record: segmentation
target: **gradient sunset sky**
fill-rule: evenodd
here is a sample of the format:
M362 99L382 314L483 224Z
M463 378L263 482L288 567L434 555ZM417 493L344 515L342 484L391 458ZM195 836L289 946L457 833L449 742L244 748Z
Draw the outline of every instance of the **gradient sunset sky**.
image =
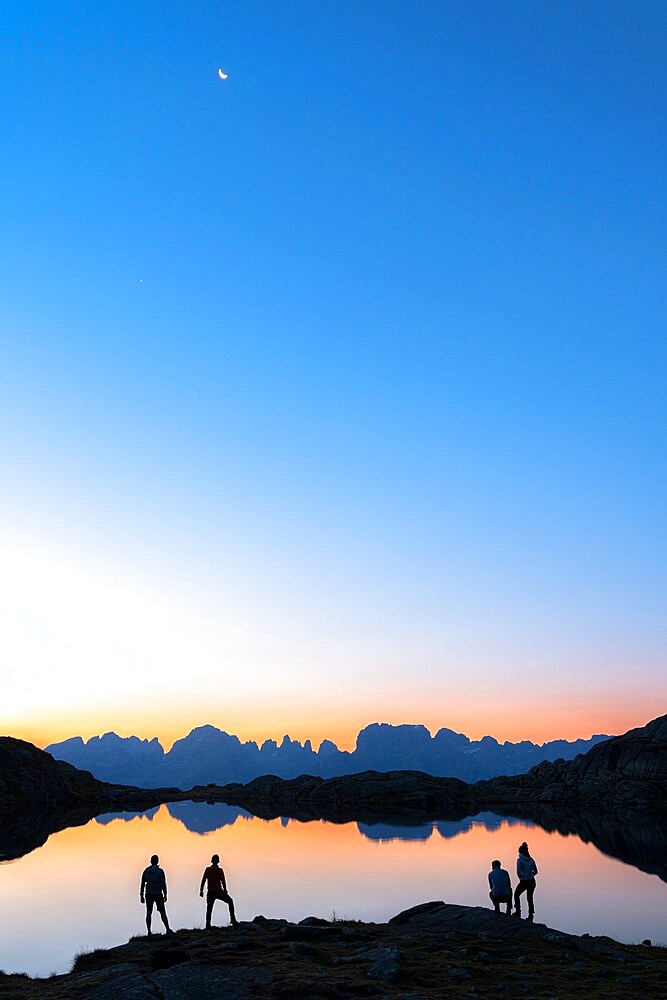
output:
M666 532L667 6L654 2L307 0L300 2L22 2L0 10L0 617L0 731L39 743L112 730L170 741L208 722L246 738L332 738L344 746L370 721L416 722L505 739L546 739L621 732L667 711Z

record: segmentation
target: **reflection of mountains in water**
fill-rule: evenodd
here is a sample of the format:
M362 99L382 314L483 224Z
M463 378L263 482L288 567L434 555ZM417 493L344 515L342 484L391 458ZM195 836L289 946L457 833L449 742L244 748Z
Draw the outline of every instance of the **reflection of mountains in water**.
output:
M202 803L187 801L164 804L167 810L172 818L182 823L188 831L202 835L233 825L239 818L250 819L253 815L242 808L221 803ZM107 825L116 820L129 822L137 818L145 818L151 821L161 807L159 806L143 812L120 812L106 813L96 817L95 821L102 825Z
M116 820L121 820L125 822L129 822L134 819L139 818L145 818L150 822L160 809L160 805L153 808L145 811L112 812L99 815L95 817L95 821L101 825L107 825Z
M387 843L398 840L405 841L426 841L437 832L443 839L451 839L480 826L490 831L496 831L503 826L532 825L529 820L503 817L491 812L481 812L457 821L441 821L409 825L399 825L387 823L372 824L357 822L356 826L361 835L374 842ZM239 818L253 819L253 814L239 807L218 803L201 803L186 801L165 804L170 816L184 825L189 832L204 835L234 824ZM124 812L108 813L98 816L95 821L103 826L117 819L127 822L142 817L152 821L160 806L144 812ZM281 818L281 827L286 828L291 820L287 818Z
M444 839L451 839L468 832L478 825L489 831L496 831L503 826L534 825L529 821L499 816L491 812L481 812L473 816L469 816L461 820L451 821L440 821L413 825L373 824L357 823L358 830L367 839L378 842L390 842L395 840L412 841L426 841L436 832Z
M241 808L220 803L209 804L184 801L186 802L167 803L167 810L173 818L179 821L191 832L203 835L234 824L239 818L250 819L252 814Z
M355 823L359 833L368 840L378 843L397 841L426 841L437 833L444 839L452 839L480 826L491 832L519 825L540 826L548 832L557 831L564 835L576 835L585 842L590 842L603 853L667 881L667 835L663 821L647 819L630 810L618 815L593 814L589 811L575 815L564 809L532 804L522 809L515 804L512 809L524 816L501 815L487 810L461 819L402 825L390 823ZM239 807L218 803L213 804L185 801L166 805L171 817L180 822L191 832L203 835L234 824L239 818L252 819L254 814ZM160 806L143 812L123 812L107 813L96 817L96 822L105 825L117 819L128 822L141 817L152 820ZM300 821L282 817L279 822L283 828Z
M600 852L655 876L667 883L667 829L663 816L648 816L641 810L620 807L614 815L600 810L581 809L577 812L551 804L527 803L523 807L513 804L511 812L525 816L518 822L524 822L528 819L548 832L557 832L565 836L575 835L585 843L591 842Z

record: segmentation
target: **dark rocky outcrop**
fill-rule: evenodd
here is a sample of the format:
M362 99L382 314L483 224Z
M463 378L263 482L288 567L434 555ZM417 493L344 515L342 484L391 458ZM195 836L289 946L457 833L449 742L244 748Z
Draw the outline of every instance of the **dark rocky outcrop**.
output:
M458 779L434 777L423 773L410 771L384 772L369 771L358 774L327 779L305 775L291 780L284 780L274 776L264 776L244 785L229 785L224 788L225 801L239 805L262 817L269 818L284 816L302 820L324 819L332 822L398 820L442 817L451 819L462 818L469 813L472 802L470 787Z
M667 808L667 714L654 720L643 727L603 742L571 761L544 762L523 775L515 777L500 777L475 784L475 794L488 803L556 803L569 806L589 805L598 810L613 810L635 806L659 812Z
M168 800L171 794L182 795L179 790L151 790L106 784L64 762L58 762L49 754L24 741L0 736L0 861L18 857L39 846L55 831L70 826L83 824L102 812L143 810Z
M448 904L439 901L418 905L380 925L306 918L299 925L259 916L240 925L239 930L181 930L171 937L136 938L121 946L78 956L70 973L45 979L0 975L0 1000L65 1000L74 996L92 1000L224 1000L358 1000L361 996L373 1000L471 1000L495 1000L499 996L525 995L572 1000L583 997L662 997L667 965L665 948L622 945L608 938L580 937L495 913L489 909Z

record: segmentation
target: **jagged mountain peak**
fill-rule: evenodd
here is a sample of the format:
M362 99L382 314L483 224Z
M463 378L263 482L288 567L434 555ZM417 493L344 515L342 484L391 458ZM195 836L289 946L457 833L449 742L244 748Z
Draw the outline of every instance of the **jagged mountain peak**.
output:
M330 777L368 770L415 770L443 777L456 777L471 782L504 774L519 774L544 761L563 757L568 759L609 737L600 737L572 742L556 741L541 747L528 741L501 744L489 734L476 742L450 729L440 728L434 737L424 725L373 722L358 733L354 752L340 751L331 740L323 740L316 754L310 739L300 742L285 734L280 743L268 738L259 746L253 741L242 743L238 737L209 724L196 727L165 753L157 740L143 741L136 737L122 738L113 733L93 738L85 745L79 736L47 748L57 758L89 771L101 779L146 787L169 786L190 787L196 784L246 782L269 773L285 778L292 778L302 774Z

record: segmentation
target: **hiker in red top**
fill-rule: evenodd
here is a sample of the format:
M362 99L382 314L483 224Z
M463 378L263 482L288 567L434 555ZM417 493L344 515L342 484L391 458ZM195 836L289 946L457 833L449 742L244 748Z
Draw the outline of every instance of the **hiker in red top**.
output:
M231 924L236 928L238 924L235 913L233 900L227 891L226 881L224 871L219 865L220 857L215 853L211 859L212 864L205 869L200 886L200 896L203 897L204 885L208 882L206 914L206 929L211 929L211 915L215 900L219 899L227 903L229 907Z

